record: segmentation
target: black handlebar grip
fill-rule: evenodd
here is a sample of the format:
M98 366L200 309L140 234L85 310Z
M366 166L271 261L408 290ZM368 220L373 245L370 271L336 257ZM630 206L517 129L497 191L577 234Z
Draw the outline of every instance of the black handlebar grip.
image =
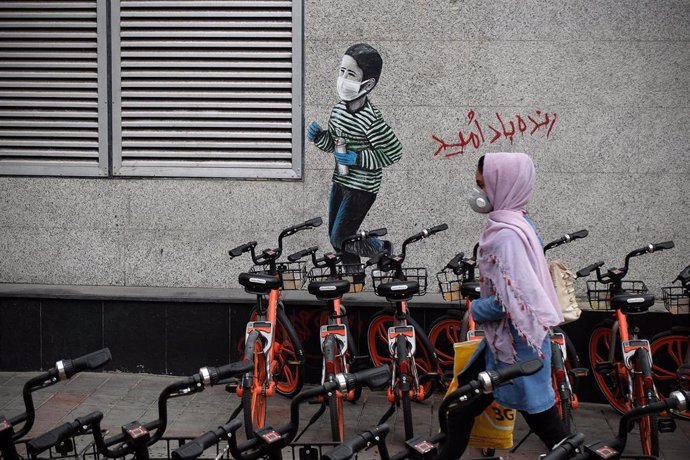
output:
M386 423L375 427L369 430L359 433L352 438L342 442L342 443L329 452L325 453L321 458L327 460L349 460L353 458L355 454L368 446L368 445L377 443L381 438L385 438L389 431L389 427Z
M76 418L75 421L83 427L89 427L96 424L101 422L103 416L102 412L98 411L94 411L84 416Z
M381 252L370 258L365 262L365 266L370 266L378 264L382 257L386 256L386 252L384 251L385 252Z
M257 241L252 241L250 242L242 245L230 250L229 252L230 258L238 257L239 256L246 252L257 245Z
M577 277L579 278L587 276L593 271L600 267L604 265L604 261L599 261L595 263L583 268L580 270L576 272Z
M679 274L677 278L673 281L680 281L684 286L690 283L690 265L689 265L683 269Z
M672 241L666 241L668 242L657 243L652 245L653 249L653 251L657 251L674 248L674 242Z
M363 370L355 373L343 374L346 384L347 389L348 391L354 388L358 383L374 389L383 385L389 382L391 374L390 367L387 365L382 365L377 367Z
M379 237L387 235L387 228L383 227L381 228L376 229L368 231L368 235L372 237Z
M176 449L172 453L172 458L176 460L189 460L198 458L205 450L214 445L229 434L235 432L241 425L241 421L234 419L224 426L219 426L216 430L210 431L200 436Z
M304 222L304 226L313 228L318 227L322 225L323 221L321 217L317 217Z
M49 449L64 440L79 433L95 424L99 423L103 419L103 414L99 411L95 411L83 417L77 418L75 421L66 423L51 430L33 439L27 443L27 450L33 458L44 451Z
M535 358L529 360L517 362L500 370L488 371L488 374L491 379L492 384L494 388L517 377L532 375L542 369L543 363L540 359Z
M99 368L111 361L112 357L109 347L71 360L67 359L62 361L62 365L64 366L64 377L68 379L77 373L86 370L94 370ZM59 370L59 362L58 364L58 372Z
M448 225L446 223L442 223L444 224L441 224L426 230L427 237L442 231L444 231L448 229Z
M571 241L574 240L584 238L588 236L588 230L585 229L569 234Z
M301 250L295 253L288 256L288 260L291 262L294 262L308 255L315 253L319 249L318 246L314 246L307 249Z
M460 252L450 260L446 266L446 268L453 269L457 268L459 265L460 259L461 261L464 257L464 252Z
M577 449L584 444L585 437L583 433L575 433L564 439L540 460L568 460L572 459Z
M203 383L213 386L224 379L249 372L253 367L253 361L240 361L217 367L208 367L200 369L200 374L202 375L202 379L209 379Z

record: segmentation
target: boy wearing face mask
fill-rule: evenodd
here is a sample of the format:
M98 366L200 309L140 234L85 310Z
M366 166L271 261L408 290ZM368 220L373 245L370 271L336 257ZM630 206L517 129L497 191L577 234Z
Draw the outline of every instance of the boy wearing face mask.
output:
M340 63L337 90L341 100L331 111L327 129L323 130L315 120L307 128L307 139L323 151L334 154L336 165L349 166L349 172L343 175L335 167L332 179L333 183L329 199L329 237L333 248L338 251L343 250L342 264L359 264L361 256L370 257L391 246L384 247L384 241L373 238L363 242L356 247L341 248L342 241L359 230L361 224L375 200L382 181L382 169L397 162L402 157L402 146L390 127L386 124L380 112L370 102L368 95L378 83L383 63L378 51L367 44L356 44L347 49ZM335 139L342 139L346 146L347 152L337 153L335 148Z

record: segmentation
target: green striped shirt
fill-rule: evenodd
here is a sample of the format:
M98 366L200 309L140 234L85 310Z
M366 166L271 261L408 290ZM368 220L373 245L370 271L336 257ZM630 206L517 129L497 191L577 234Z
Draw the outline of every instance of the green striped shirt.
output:
M355 189L378 193L382 179L382 168L397 162L402 156L402 146L390 127L385 122L380 112L367 99L365 105L355 113L348 112L344 101L339 102L332 110L329 121L328 129L321 132L315 139L315 146L326 152L333 153L335 147L334 138L342 138L347 145L347 149L357 153L357 164L349 167L349 174L345 176L339 175L336 168L333 175L333 182Z

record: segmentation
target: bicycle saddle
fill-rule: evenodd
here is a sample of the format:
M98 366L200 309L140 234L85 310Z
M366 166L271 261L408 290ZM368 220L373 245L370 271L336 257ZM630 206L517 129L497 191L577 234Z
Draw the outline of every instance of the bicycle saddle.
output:
M327 280L325 281L314 281L309 283L308 288L309 293L316 296L319 300L330 300L340 298L345 293L349 292L350 284L348 280Z
M480 298L480 289L479 282L475 281L469 281L461 283L461 292L463 297L472 299L472 300Z
M390 301L397 301L409 299L412 295L419 293L419 283L415 281L395 281L393 282L381 284L378 288L378 295L386 297Z
M653 294L645 293L627 293L621 294L614 295L611 301L611 307L614 309L620 309L627 314L633 314L646 313L651 306L653 306L655 302L655 298Z
M241 273L238 280L241 285L245 287L245 291L249 293L262 295L267 294L274 289L279 289L281 286L281 280L275 276L257 273Z

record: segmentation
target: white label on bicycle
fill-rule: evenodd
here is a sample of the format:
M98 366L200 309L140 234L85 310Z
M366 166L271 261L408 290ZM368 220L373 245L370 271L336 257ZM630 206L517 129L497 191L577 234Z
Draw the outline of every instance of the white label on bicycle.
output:
M408 289L408 285L395 285L390 288L392 292L393 291L400 291Z
M467 339L468 341L479 340L483 339L485 335L485 331L478 329L474 329L476 330L471 330L467 332Z
M643 298L631 298L627 299L626 303L631 304L641 303L645 302L645 299Z
M567 358L567 349L564 334L560 333L552 333L551 336L551 342L557 344L561 352L562 358L564 362Z
M632 359L639 348L645 348L647 351L647 359L651 370L652 363L651 350L650 346L649 341L641 339L636 339L634 340L623 341L622 344L625 365L629 370L633 370L634 366Z
M332 285L325 285L319 287L319 291L334 291L336 290L336 286Z
M478 286L474 288L475 292L480 292L481 290L482 289Z
M388 328L388 334L389 350L392 356L396 356L396 340L399 335L403 335L405 339L410 346L410 356L414 356L416 349L416 343L414 327L412 326L396 326Z
M256 330L264 339L263 353L267 355L273 343L273 326L270 322L266 321L256 321L247 323L245 337L245 344L250 333Z
M344 355L347 351L347 330L346 325L342 324L335 324L331 325L325 325L321 326L320 331L320 337L321 349L323 353L323 349L325 340L329 335L333 335L338 342L339 343L337 356L339 357Z
M251 278L248 280L252 283L261 284L266 284L266 280L261 278Z

